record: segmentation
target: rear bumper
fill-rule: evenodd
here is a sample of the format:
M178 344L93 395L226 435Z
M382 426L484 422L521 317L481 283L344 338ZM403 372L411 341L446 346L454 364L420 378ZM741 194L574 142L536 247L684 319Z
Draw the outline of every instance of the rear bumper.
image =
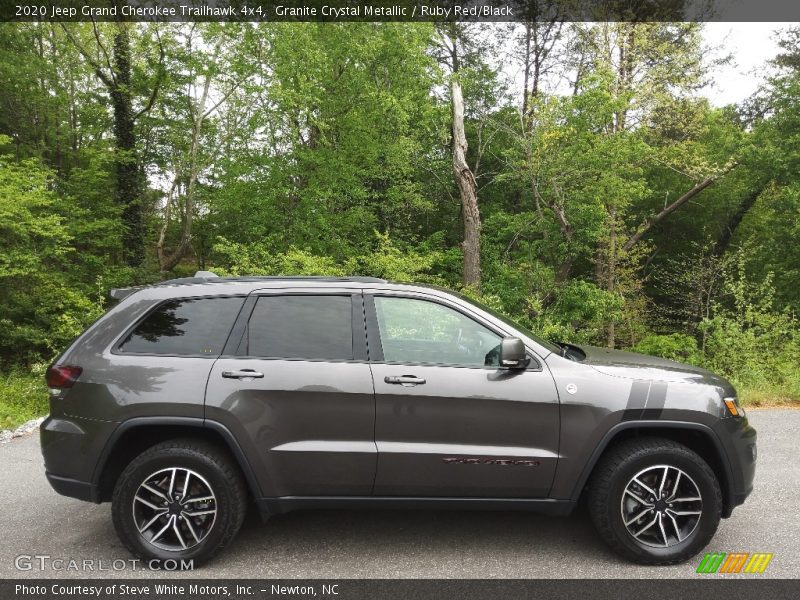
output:
M111 422L90 420L67 416L54 416L50 415L40 426L41 449L44 460L47 479L55 491L63 495L91 502L100 502L96 477L96 468L104 446L118 424Z
M85 501L96 503L100 503L98 490L97 486L93 483L62 477L46 472L47 479L53 489L59 494Z

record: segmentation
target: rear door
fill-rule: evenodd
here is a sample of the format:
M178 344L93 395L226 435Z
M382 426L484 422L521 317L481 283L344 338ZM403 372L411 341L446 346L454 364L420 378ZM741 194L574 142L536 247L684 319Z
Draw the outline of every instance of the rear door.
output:
M366 358L366 342L362 295L347 289L303 289L264 290L249 296L224 354L212 368L206 398L206 418L219 421L233 431L251 459L264 496L369 495L373 486L376 464L376 447L374 441L374 397L370 368Z
M370 353L376 396L376 418L375 437L378 450L378 464L374 494L389 496L519 497L547 497L551 486L558 457L559 409L556 387L548 370L534 356L528 370L499 369L499 344L505 333L467 310L440 298L417 294L399 295L365 291Z

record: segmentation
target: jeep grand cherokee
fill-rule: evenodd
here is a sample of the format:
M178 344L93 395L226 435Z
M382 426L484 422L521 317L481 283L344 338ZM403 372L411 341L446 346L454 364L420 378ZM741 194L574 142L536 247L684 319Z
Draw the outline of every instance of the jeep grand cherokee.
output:
M621 351L547 342L485 307L452 292L428 286L398 284L372 278L258 277L223 278L201 271L195 277L111 292L120 301L70 346L47 371L51 412L40 431L48 480L58 493L94 502L112 501L113 523L124 545L139 557L207 560L235 538L251 500L265 517L299 508L334 507L521 509L566 515L585 496L598 533L613 549L632 560L648 564L670 564L688 559L708 544L719 524L751 492L756 458L756 436L728 381L698 367Z

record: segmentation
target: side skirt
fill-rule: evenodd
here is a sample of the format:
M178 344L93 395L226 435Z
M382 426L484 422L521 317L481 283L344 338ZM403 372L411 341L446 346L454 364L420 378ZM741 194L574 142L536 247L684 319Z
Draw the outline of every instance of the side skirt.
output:
M296 510L319 509L336 509L351 510L370 509L409 510L413 509L432 510L488 510L507 511L514 510L535 512L553 515L569 515L577 503L571 500L516 498L479 498L433 497L355 496L286 496L284 497L264 497L256 500L262 519L266 520L272 515L281 514Z

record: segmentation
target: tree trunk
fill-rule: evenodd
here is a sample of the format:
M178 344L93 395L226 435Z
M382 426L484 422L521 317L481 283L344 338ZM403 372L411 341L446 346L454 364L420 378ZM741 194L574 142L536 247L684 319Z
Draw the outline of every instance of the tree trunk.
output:
M122 208L121 219L123 228L122 247L124 261L130 266L139 266L145 258L144 240L146 232L142 199L145 186L145 179L137 156L135 125L137 118L152 108L158 94L164 75L165 52L159 38L158 44L160 53L159 74L147 104L138 113L134 113L131 80L132 73L130 43L130 25L122 22L116 23L112 49L109 57L94 20L92 24L97 45L107 60L103 67L79 42L65 24L61 24L63 31L81 55L91 67L110 95L113 114L113 129L115 140L115 173L116 177L114 197L117 204Z
M176 176L167 194L164 212L164 220L160 229L159 236L156 246L156 252L158 261L160 266L164 265L166 257L164 250L167 234L171 218L172 206L174 198L179 182L177 176Z
M141 200L141 176L136 155L135 117L132 109L130 42L127 24L119 24L113 45L114 75L114 84L110 89L114 118L114 132L116 143L116 152L115 163L116 179L115 200L122 208L123 236L123 255L126 263L130 266L138 266L144 259L144 224Z
M623 251L629 251L651 228L659 223L702 191L713 184L719 178L715 176L706 178L685 193L651 219L644 222L622 247Z
M718 257L722 256L727 250L730 245L731 241L736 230L746 215L754 205L764 188L762 186L745 197L740 203L737 209L729 219L716 242L713 250L713 254Z
M617 242L617 211L615 206L609 207L610 226L608 242L608 248L606 270L606 290L610 293L615 292L616 286ZM615 323L612 321L607 324L607 347L611 348L615 348Z
M194 117L192 125L192 135L188 161L188 178L184 200L183 225L180 241L174 252L170 255L159 259L161 273L170 272L181 260L191 246L194 205L194 195L196 184L201 168L198 162L198 154L204 119L208 116L207 105L211 84L212 75L208 74L205 79L201 97L194 107ZM167 213L164 219L170 218Z
M526 21L525 26L526 30L525 41L524 68L523 95L522 111L523 121L525 123L527 119L529 111L529 103L528 92L531 67L530 63L531 51L531 44L532 24Z
M472 286L479 290L481 281L480 252L480 232L481 226L477 195L477 185L474 174L467 163L466 156L468 148L464 127L464 101L461 87L454 74L451 86L453 149L453 172L460 191L464 224L464 238L463 243L464 265L463 281L466 286Z

